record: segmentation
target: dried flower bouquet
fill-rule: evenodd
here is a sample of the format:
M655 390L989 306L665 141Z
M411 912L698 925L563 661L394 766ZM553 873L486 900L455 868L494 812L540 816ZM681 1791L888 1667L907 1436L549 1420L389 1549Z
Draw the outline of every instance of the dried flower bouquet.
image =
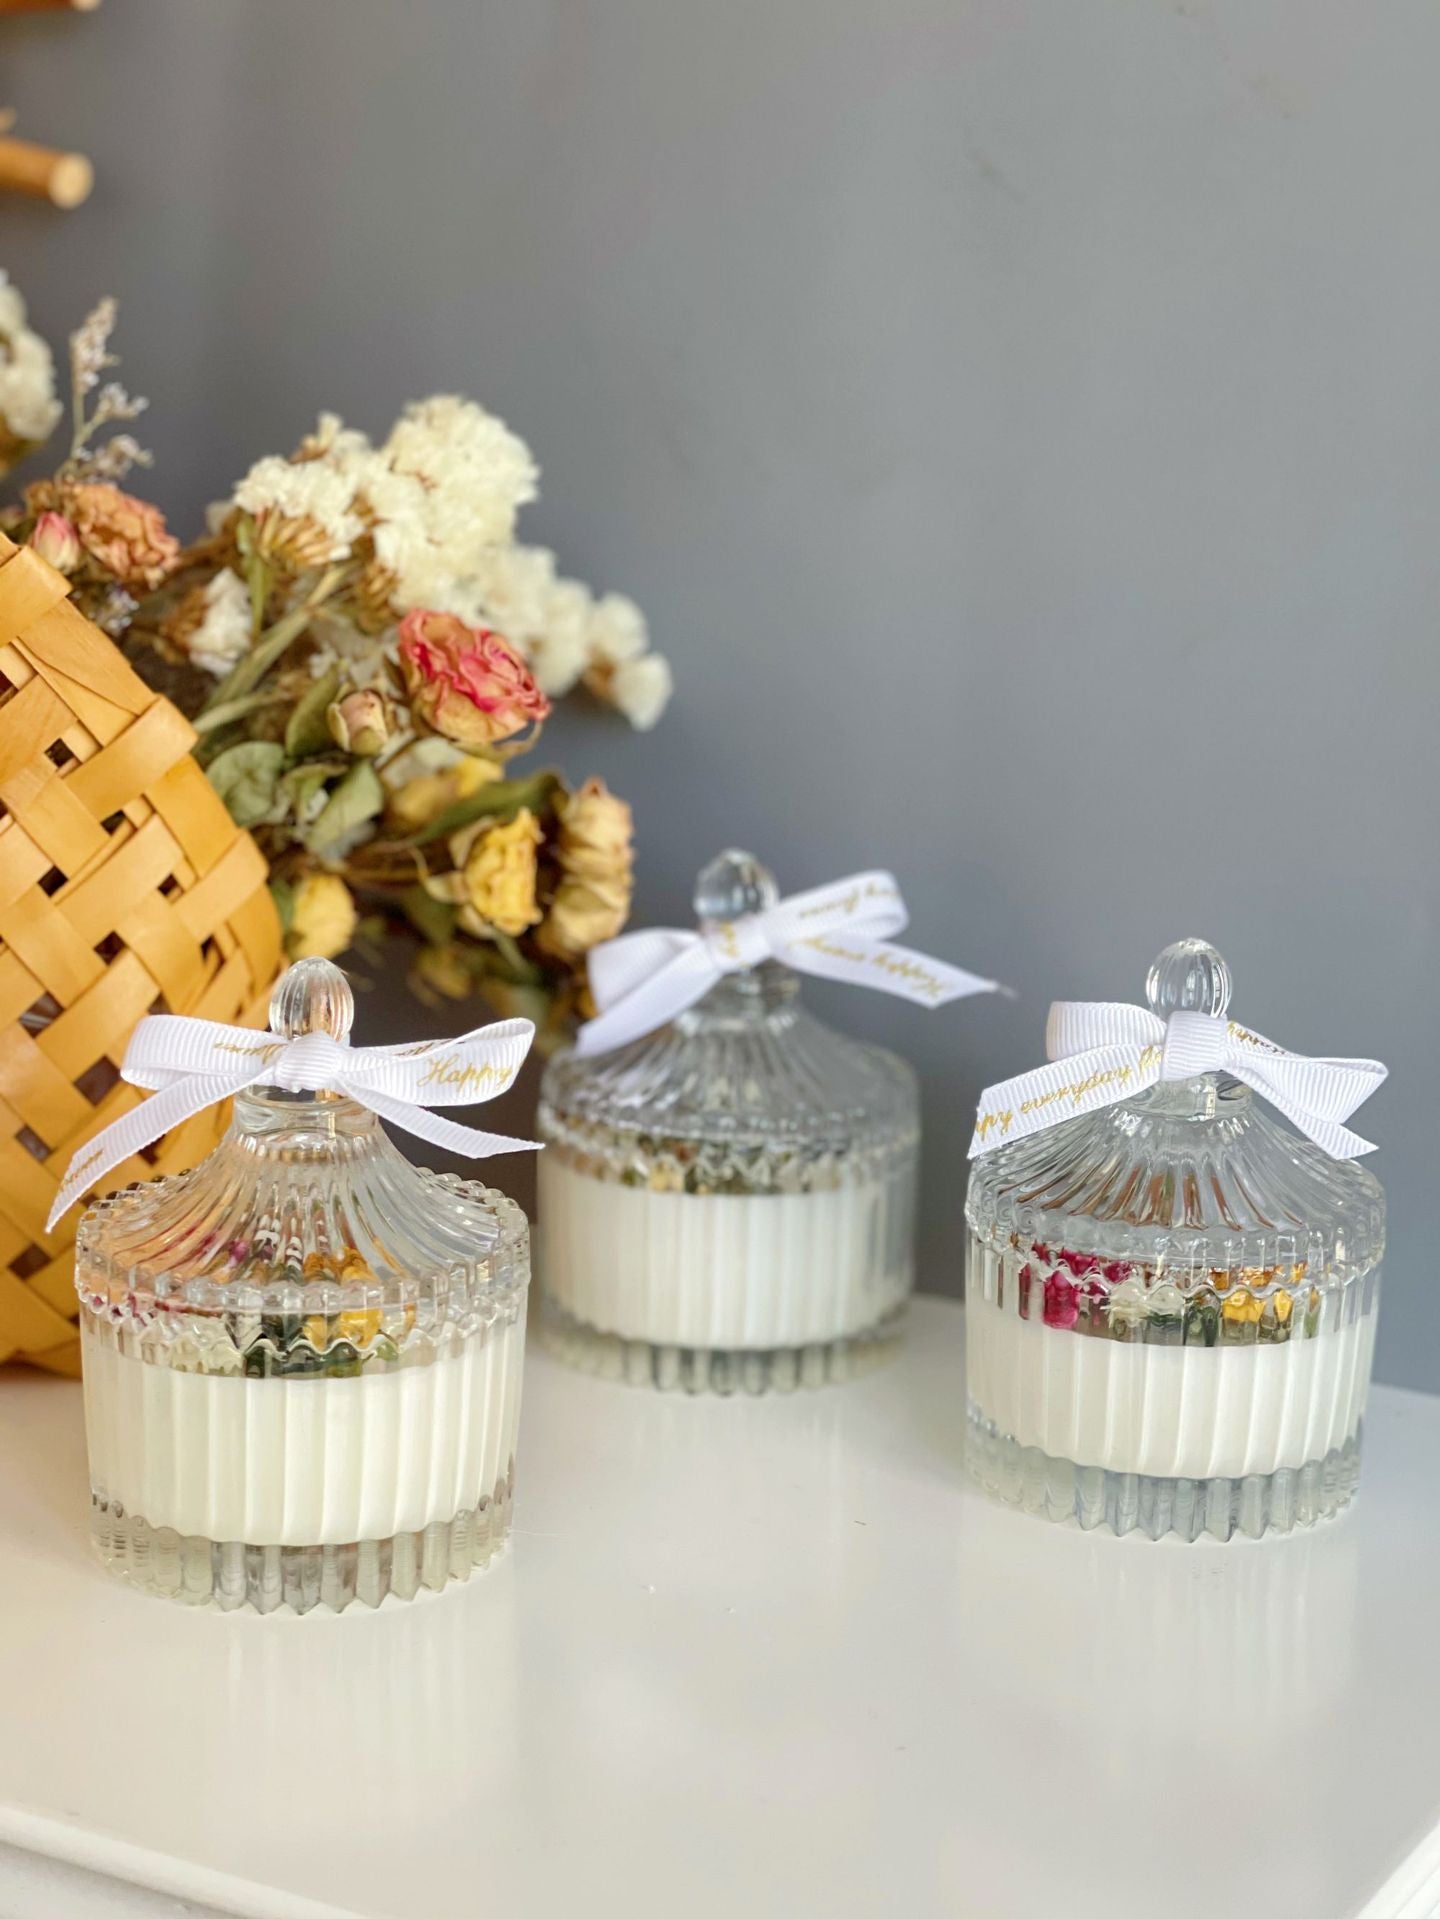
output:
M474 991L555 1031L582 998L587 950L622 929L632 886L631 811L596 778L571 791L554 771L516 773L511 762L532 748L554 700L580 685L643 729L657 722L671 691L669 665L649 648L644 617L631 600L558 577L552 553L514 543L517 510L536 497L537 469L527 446L492 415L465 399L441 395L408 407L380 445L327 414L291 456L261 458L210 516L206 535L182 548L157 509L118 484L148 457L128 429L144 406L108 374L115 304L104 300L71 339L74 429L68 454L52 476L33 482L0 522L70 578L73 598L196 723L201 761L236 822L251 829L266 853L291 955L335 956L402 917L422 936L411 982L422 995L461 998ZM0 469L32 450L59 418L51 360L10 287L0 279Z

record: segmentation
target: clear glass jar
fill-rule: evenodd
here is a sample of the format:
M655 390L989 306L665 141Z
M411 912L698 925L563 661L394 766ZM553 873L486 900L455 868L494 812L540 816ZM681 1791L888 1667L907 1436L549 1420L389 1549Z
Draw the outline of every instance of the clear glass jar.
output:
M558 1056L547 1066L541 1093L537 1268L546 1341L574 1364L659 1387L754 1392L843 1378L879 1350L912 1290L918 1099L914 1074L899 1057L838 1035L804 1010L793 970L770 961L728 976L669 1025L601 1057ZM748 854L728 852L700 874L694 904L706 928L769 908L778 897L772 876Z
M527 1222L515 1203L484 1186L413 1169L368 1110L342 1095L259 1088L236 1098L233 1121L217 1149L192 1172L118 1192L87 1211L75 1242L94 1539L104 1563L136 1586L190 1603L298 1611L415 1595L485 1565L509 1535L529 1267ZM274 1032L347 1034L354 1006L344 977L325 960L292 966L271 997Z
M1336 1511L1352 1497L1358 1472L1361 1424L1373 1356L1385 1219L1383 1190L1371 1172L1296 1135L1230 1075L1212 1073L1167 1084L999 1148L974 1161L967 1202L967 1366L970 1468L1000 1498L1056 1520L1188 1539L1284 1532ZM1146 980L1150 1006L1163 1017L1180 1008L1221 1015L1230 1000L1230 973L1212 947L1185 940L1162 953Z

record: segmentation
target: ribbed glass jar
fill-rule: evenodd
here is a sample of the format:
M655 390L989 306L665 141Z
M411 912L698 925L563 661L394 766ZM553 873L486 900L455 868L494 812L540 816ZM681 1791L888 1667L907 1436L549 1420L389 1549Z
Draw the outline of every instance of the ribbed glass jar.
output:
M1213 1073L1169 1084L998 1148L974 1161L967 1202L967 1369L971 1471L1000 1498L1056 1520L1189 1539L1287 1531L1339 1510L1353 1495L1374 1345L1385 1222L1383 1189L1364 1165L1332 1157L1282 1124L1233 1077ZM1162 954L1148 978L1150 1006L1163 1016L1181 1007L1219 1015L1229 1001L1229 972L1212 949L1188 940Z
M844 1038L805 1011L792 970L766 962L723 979L704 1000L665 1027L599 1058L559 1055L545 1070L540 1109L538 1268L546 1340L573 1364L663 1388L754 1392L843 1378L879 1351L911 1291L919 1100L912 1069L888 1052ZM695 900L702 925L734 920L774 904L774 880L748 855L730 852L701 873Z
M484 1566L509 1534L529 1267L527 1222L514 1202L480 1185L413 1169L369 1112L345 1096L258 1089L236 1098L233 1123L216 1151L192 1172L118 1192L85 1214L76 1242L93 1535L103 1561L133 1585L190 1603L302 1611L413 1595ZM304 961L282 978L271 1011L277 1032L348 1031L351 1002L343 977L325 961Z

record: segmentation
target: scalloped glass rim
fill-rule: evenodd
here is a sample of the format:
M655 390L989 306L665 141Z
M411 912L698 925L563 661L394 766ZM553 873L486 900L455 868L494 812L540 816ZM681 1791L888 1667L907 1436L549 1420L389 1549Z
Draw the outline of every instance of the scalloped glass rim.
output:
M177 1279L172 1271L151 1262L126 1263L115 1258L104 1245L121 1211L141 1200L160 1203L196 1175L194 1170L147 1182L135 1182L93 1204L82 1217L75 1242L77 1295L94 1311L128 1307L137 1320L153 1313L187 1312L209 1317L246 1312L298 1316L399 1309L429 1310L438 1320L524 1294L529 1282L528 1220L516 1202L497 1190L454 1174L411 1168L418 1179L483 1207L495 1222L496 1235L481 1258L420 1274L389 1273L364 1280L278 1278L266 1284L204 1277Z
M548 1062L542 1085L542 1136L548 1137L547 1113L571 1130L592 1125L642 1146L650 1159L710 1142L737 1149L794 1148L810 1154L850 1154L892 1139L898 1144L911 1144L918 1128L916 1078L907 1062L887 1049L856 1039L816 1018L799 998L797 975L773 961L728 977L678 1019L612 1052L591 1058L564 1051Z
M1250 1290L1262 1294L1295 1281L1258 1279L1263 1270L1305 1264L1308 1280L1342 1279L1369 1271L1379 1262L1385 1247L1385 1194L1374 1174L1354 1160L1336 1160L1277 1120L1237 1082L1212 1075L1151 1091L1007 1144L973 1161L966 1202L966 1220L983 1241L1042 1242L1116 1261L1152 1264L1177 1284L1210 1285L1213 1272L1244 1273ZM1196 1103L1194 1112L1179 1110L1186 1096Z

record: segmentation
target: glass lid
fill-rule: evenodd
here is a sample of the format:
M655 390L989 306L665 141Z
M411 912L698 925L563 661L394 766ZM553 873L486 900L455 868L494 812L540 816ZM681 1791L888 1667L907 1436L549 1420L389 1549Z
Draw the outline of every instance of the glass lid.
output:
M785 1141L837 1155L916 1129L914 1078L908 1066L885 1050L845 1037L811 1015L800 1000L798 975L772 959L727 975L699 1002L665 1026L611 1052L591 1057L559 1054L545 1070L541 1127L550 1137L587 1126L661 1142L723 1141L762 1148ZM703 932L712 933L772 906L780 896L771 873L749 853L728 850L708 865L697 878L693 903Z
M142 1316L156 1311L232 1315L250 1310L288 1318L316 1314L401 1312L407 1332L419 1318L433 1324L474 1313L526 1283L527 1222L512 1200L472 1182L416 1169L397 1149L372 1113L342 1094L257 1087L236 1097L232 1124L212 1154L190 1172L125 1189L90 1208L77 1235L77 1288L90 1305ZM344 1042L355 1011L349 983L331 962L310 958L291 967L278 982L270 1002L271 1030L282 1039L320 1032Z
M1232 1075L1208 1072L1191 1079L1158 1084L1138 1095L999 1147L973 1162L966 1212L971 1227L985 1239L1072 1248L1109 1260L1163 1263L1172 1273L1292 1268L1343 1277L1370 1269L1384 1250L1384 1196L1376 1176L1353 1160L1337 1159L1294 1131ZM1231 996L1231 972L1213 946L1187 939L1165 949L1148 972L1146 990L1150 1007L1161 1019L1181 1009L1223 1016Z

